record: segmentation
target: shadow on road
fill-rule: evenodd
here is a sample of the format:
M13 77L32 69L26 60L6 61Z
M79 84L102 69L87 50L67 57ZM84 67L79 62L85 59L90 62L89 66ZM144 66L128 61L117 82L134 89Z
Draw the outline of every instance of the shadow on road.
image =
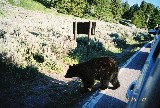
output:
M124 102L118 99L111 96L105 95L104 95L102 99L103 99L103 103L104 101L105 103L103 108L125 108L126 106L126 102ZM104 103L100 104L103 105L103 104ZM114 105L113 103L114 101ZM107 106L109 107L106 107ZM98 108L98 107L97 106L97 108ZM99 108L100 108L100 107L99 106Z
M104 94L100 92L97 94L95 94L96 96L92 98L92 100L87 103L86 102L82 108L85 108L83 107L88 108L93 108L91 107L98 108L125 108L126 106L126 102L124 102L114 97L110 96L106 94Z

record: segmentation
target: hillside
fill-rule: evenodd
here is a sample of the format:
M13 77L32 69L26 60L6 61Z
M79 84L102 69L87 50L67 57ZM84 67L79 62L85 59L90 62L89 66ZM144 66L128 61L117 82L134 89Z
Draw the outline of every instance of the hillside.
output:
M95 57L102 56L109 56L113 57L117 61L120 66L134 53L145 43L148 41L147 30L139 29L135 27L130 27L119 24L104 22L104 21L84 19L76 17L60 14L53 12L47 13L36 11L27 10L21 7L12 6L6 2L0 5L2 14L3 13L0 17L0 74L1 78L0 82L0 86L2 87L0 90L0 100L2 104L2 107L21 107L49 107L54 106L59 108L65 106L72 107L80 102L84 100L84 98L90 95L92 93L82 94L77 90L80 84L80 80L76 78L72 79L65 79L64 76L67 70L69 65L75 64ZM79 35L77 39L77 44L73 39L73 22L76 21L92 21L96 22L96 35L91 37L90 55L87 58L86 53L86 42L87 36L83 35Z

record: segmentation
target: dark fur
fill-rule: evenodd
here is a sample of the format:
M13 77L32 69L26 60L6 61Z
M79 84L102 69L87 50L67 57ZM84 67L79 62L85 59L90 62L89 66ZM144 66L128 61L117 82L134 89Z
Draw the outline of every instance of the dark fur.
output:
M92 88L95 80L99 80L101 84L101 89L106 89L108 86L109 82L114 86L110 88L112 89L116 89L121 86L118 80L118 67L116 63L113 58L107 57L100 57L98 58L92 59L86 62L71 66L69 66L69 69L68 69L66 74L65 77L66 78L78 77L82 79L82 81L84 84L84 88L88 90L88 88Z

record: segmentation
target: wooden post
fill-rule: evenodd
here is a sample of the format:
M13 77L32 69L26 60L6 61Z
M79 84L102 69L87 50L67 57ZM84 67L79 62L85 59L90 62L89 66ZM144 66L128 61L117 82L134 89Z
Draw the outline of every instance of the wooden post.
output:
M92 23L93 22L89 21L89 29L88 38L87 51L87 56L89 55L89 51L90 47L89 49L90 45L90 39L91 33Z
M74 35L74 39L76 42L77 34L77 22L75 22L75 28Z
M76 49L77 45L77 41L76 43L77 35L77 22L75 22L74 27L74 46Z

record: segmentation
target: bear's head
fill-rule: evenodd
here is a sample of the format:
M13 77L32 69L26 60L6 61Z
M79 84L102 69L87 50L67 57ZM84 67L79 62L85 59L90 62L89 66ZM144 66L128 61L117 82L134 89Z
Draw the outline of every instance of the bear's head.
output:
M77 77L77 74L76 65L72 65L74 66L69 66L69 70L68 68L66 75L65 76L65 78L67 78Z

